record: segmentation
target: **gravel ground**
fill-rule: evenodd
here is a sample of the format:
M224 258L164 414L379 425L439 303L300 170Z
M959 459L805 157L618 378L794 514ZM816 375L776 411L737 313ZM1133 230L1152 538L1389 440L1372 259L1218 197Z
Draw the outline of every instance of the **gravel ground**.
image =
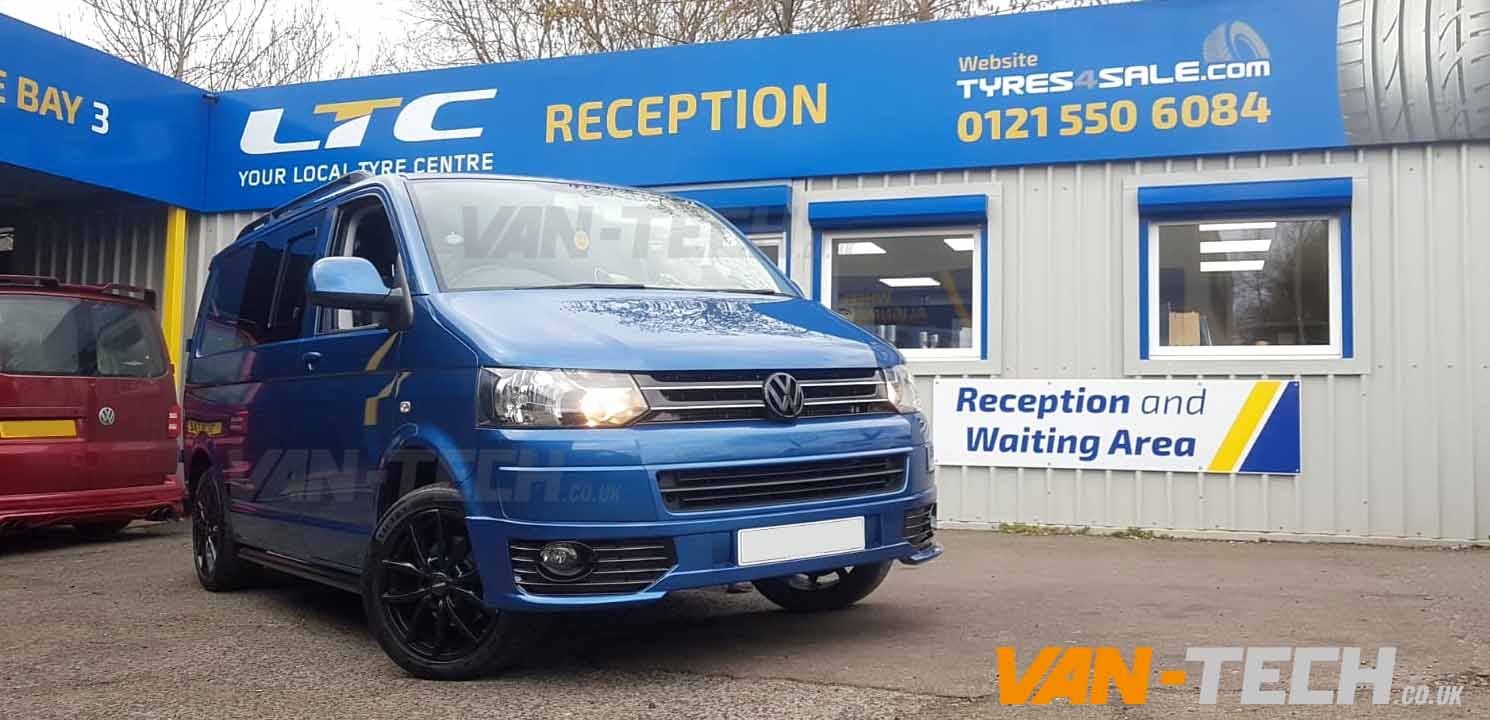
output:
M966 718L1031 713L1068 718L1205 716L1246 712L1255 717L1485 717L1490 705L1490 555L1482 551L1415 550L1351 546L1125 540L1089 537L1031 537L944 531L945 559L921 568L898 567L876 595L846 612L815 616L781 613L756 594L730 595L714 590L679 593L652 607L561 618L543 647L519 670L483 681L441 684L408 679L369 640L356 597L293 579L277 578L240 592L214 595L199 589L191 572L188 525L138 523L114 541L87 544L60 528L0 540L0 715L16 718ZM1235 672L1225 676L1220 707L1198 707L1194 687L1153 690L1145 707L1001 707L994 693L993 649L1005 644L1030 653L1045 645L1154 646L1156 668L1182 668L1186 645L1398 645L1397 682L1457 682L1467 685L1461 707L1237 707Z

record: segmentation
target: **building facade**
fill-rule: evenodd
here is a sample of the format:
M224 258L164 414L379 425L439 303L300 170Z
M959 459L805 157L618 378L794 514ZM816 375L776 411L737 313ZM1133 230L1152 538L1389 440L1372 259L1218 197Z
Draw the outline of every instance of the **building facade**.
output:
M1167 381L1163 388L1228 380L1297 382L1296 464L1280 472L1149 469L1118 462L945 461L938 468L941 525L981 529L1012 522L1230 537L1490 543L1490 326L1476 312L1490 305L1490 242L1490 63L1446 68L1413 61L1452 41L1454 53L1490 52L1490 15L1429 2L1419 15L1390 16L1400 4L1366 0L1157 2L426 73L227 93L206 102L178 88L150 91L185 129L169 153L133 153L111 167L2 150L0 225L15 228L9 270L87 282L124 281L163 291L163 318L182 352L211 257L262 211L349 169L540 174L645 185L695 198L737 223L806 293L904 350L933 424L960 422L937 385L975 380L1035 381L1096 392L1124 380ZM67 43L0 17L0 30L43 48ZM138 172L179 167L186 180L141 180ZM1381 35L1392 24L1422 31L1394 46ZM1394 60L1401 64L1406 91L1377 74ZM54 129L0 125L44 142ZM83 61L134 75L83 48Z

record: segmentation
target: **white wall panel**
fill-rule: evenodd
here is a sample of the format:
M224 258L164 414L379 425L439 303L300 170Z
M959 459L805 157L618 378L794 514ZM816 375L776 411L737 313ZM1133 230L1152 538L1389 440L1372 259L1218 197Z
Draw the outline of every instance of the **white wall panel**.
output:
M1135 268L1124 267L1121 199L1124 177L1169 173L1225 175L1229 171L1340 167L1364 172L1369 196L1353 208L1358 222L1369 221L1367 275L1354 277L1363 292L1356 330L1358 354L1371 360L1365 373L1302 374L1304 473L1296 477L941 466L940 519L970 525L1013 522L1180 531L1240 531L1322 536L1484 541L1490 538L1490 323L1481 312L1490 306L1490 201L1490 144L1476 143L999 169L991 172L914 174L917 191L926 177L965 193L967 182L996 188L1001 200L995 214L1004 238L1002 272L990 282L990 302L1001 293L1003 328L990 343L1002 348L1002 363L979 368L916 365L923 401L929 402L934 378L994 376L1017 378L1123 378L1124 301L1123 281ZM807 180L803 207L818 193L906 184L900 177L851 176ZM811 286L812 251L798 246L794 260L798 283ZM793 237L811 237L804 214L798 213Z

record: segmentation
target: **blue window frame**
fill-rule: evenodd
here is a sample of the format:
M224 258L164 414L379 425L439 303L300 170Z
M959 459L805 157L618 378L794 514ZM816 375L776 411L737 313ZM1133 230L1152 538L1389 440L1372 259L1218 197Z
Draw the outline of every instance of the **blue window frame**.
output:
M1351 178L1150 187L1139 189L1138 318L1140 359L1348 359L1354 357L1351 255Z

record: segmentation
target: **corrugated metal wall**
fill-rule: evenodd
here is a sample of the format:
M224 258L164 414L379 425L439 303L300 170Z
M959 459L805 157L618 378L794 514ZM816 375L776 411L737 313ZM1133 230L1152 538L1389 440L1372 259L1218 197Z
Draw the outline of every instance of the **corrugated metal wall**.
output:
M1364 173L1369 199L1353 209L1372 229L1357 250L1369 253L1368 274L1354 279L1369 310L1357 325L1357 345L1370 361L1366 374L1302 375L1304 473L1296 477L943 466L939 471L941 520L947 524L1039 523L1110 528L1140 527L1180 531L1224 530L1349 537L1469 540L1490 538L1490 319L1490 238L1490 144L1476 143L1340 151L816 179L800 184L793 250L794 279L810 288L813 260L804 210L814 195L898 187L985 185L995 191L993 243L1003 245L990 270L991 343L998 366L917 366L923 403L929 403L934 377L1115 378L1124 376L1125 305L1124 280L1137 269L1124 267L1124 177L1174 173L1225 175L1236 170L1332 166Z
M19 273L52 276L65 282L86 283L121 282L161 291L163 283L166 210L162 204L129 202L98 205L94 200L60 208L15 212L16 240L13 269Z

